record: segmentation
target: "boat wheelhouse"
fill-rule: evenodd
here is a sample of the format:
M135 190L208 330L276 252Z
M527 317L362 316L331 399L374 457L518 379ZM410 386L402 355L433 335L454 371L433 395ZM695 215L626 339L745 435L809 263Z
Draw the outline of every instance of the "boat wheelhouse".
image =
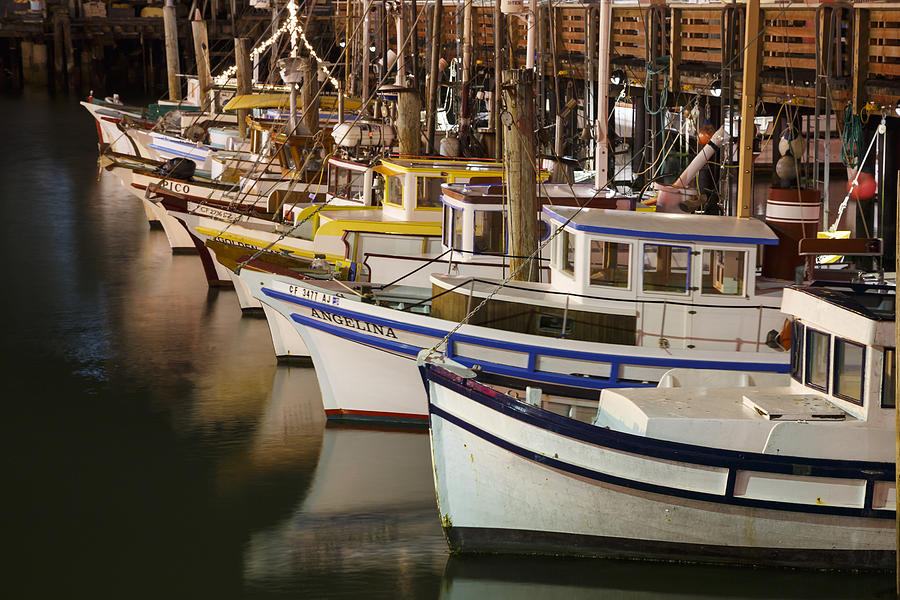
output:
M484 261L487 256L508 255L509 241L509 230L506 213L509 203L504 184L447 183L442 186L442 249L449 254L449 259L455 263L466 263L474 265ZM542 183L537 188L537 200L540 205L635 210L635 198L617 195L610 197L605 194L600 194L589 184ZM546 239L550 231L545 218L538 221L541 228L540 241ZM546 258L548 252L544 251L541 258Z
M552 246L551 283L505 282L469 276L431 274L432 290L365 285L293 280L283 275L241 272L241 278L260 301L271 306L298 329L313 357L328 414L337 419L424 421L427 405L413 361L420 351L436 347L467 367L476 365L491 382L517 390L533 386L561 396L576 394L595 405L601 388L656 384L666 371L678 367L785 373L788 369L788 355L775 341L786 320L780 309L780 288L767 295L755 290L755 255L757 246L777 240L763 223L723 217L674 215L598 209L580 213L573 209L546 209L559 230ZM718 283L700 267L705 251L713 268L717 251L736 264L721 267ZM708 281L709 290L683 290L693 269ZM349 359L362 366L358 377L348 378L339 367ZM608 272L601 281L587 275L591 258ZM643 289L642 278L650 279L659 289ZM584 278L565 274L584 266ZM382 304L380 296L389 292L394 299ZM689 248L685 256L671 249ZM570 247L581 253L576 259Z
M605 389L591 424L546 411L540 390L531 390L522 401L478 381L480 374L438 358L424 364L423 373L428 391L435 483L444 531L453 552L539 553L811 568L884 569L895 566L895 386L894 290L883 286L791 287L784 291L783 311L791 315L791 375L765 375L743 372L672 370L656 388Z

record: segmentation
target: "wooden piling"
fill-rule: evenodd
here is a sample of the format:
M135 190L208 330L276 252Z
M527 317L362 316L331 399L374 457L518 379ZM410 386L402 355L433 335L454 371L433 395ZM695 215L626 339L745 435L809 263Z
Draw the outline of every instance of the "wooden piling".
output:
M200 93L200 101L201 109L211 108L211 89L212 85L209 58L209 47L206 21L201 20L192 20L191 26L195 56L197 66L198 82Z
M501 84L503 68L503 52L505 28L503 22L504 18L499 0L494 3L493 12L494 54L494 83L491 98L491 125L494 135L493 155L496 160L501 161L503 156L502 128L499 122L501 93Z
M235 56L237 87L237 95L251 94L252 89L252 77L251 62L249 56L249 38L235 38ZM237 109L237 115L239 136L243 138L247 137L248 130L247 118L249 114L249 109Z
M426 134L427 144L426 153L437 154L435 143L436 113L440 74L439 69L439 62L441 50L441 27L443 16L443 7L442 0L435 0L432 12L429 74L427 83L426 106Z
M740 138L739 142L741 150L739 156L737 217L750 217L752 200L753 174L753 142L755 135L754 117L759 76L759 68L761 21L760 0L747 0L745 23L745 39L741 105Z
M63 43L65 59L66 77L68 89L70 95L75 95L76 91L76 72L74 51L72 39L71 22L68 12L63 12L61 16L61 24L63 36Z
M52 19L53 33L54 65L54 75L55 89L60 92L65 85L64 62L64 44L63 39L64 37L62 23L62 14L61 9L54 11Z
M317 61L311 56L301 59L301 68L303 75L303 81L301 91L301 100L303 107L303 115L302 120L311 135L319 131L319 108L320 104L318 94Z
M421 155L421 138L422 134L420 118L421 104L418 91L412 88L408 88L398 93L398 113L397 123L399 154L404 155Z
M178 81L178 75L180 68L177 26L174 0L166 0L163 10L168 88L170 101L180 101L182 98L180 85Z
M506 111L500 118L503 125L504 159L507 169L507 184L509 203L510 253L514 258L509 261L514 280L537 281L539 273L537 261L524 258L530 256L538 249L538 225L537 220L538 208L536 192L535 137L534 69L530 69L504 70L502 89Z

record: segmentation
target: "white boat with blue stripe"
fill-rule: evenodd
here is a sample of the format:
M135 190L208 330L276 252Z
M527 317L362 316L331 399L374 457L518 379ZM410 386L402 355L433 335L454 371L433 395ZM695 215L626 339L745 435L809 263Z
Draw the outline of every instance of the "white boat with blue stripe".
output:
M424 360L422 374L428 391L435 483L443 529L453 553L516 553L591 556L808 568L887 569L895 567L895 351L893 286L847 287L792 287L784 291L783 310L792 317L790 333L791 373L778 375L719 371L671 371L656 388L605 389L590 423L550 411L552 399L533 388L520 400L478 381L482 374L439 356Z
M309 350L317 372L327 415L332 418L426 423L427 405L415 360L420 351L436 346L460 363L476 368L494 383L520 389L533 385L562 396L581 395L581 401L596 404L599 389L654 384L671 368L738 369L764 373L786 373L789 356L777 342L786 319L779 307L784 281L768 287L755 279L758 246L777 243L777 238L762 221L706 216L559 208L543 209L556 233L551 248L551 283L504 283L470 277L431 275L432 289L296 279L287 276L241 270L240 276L254 295L295 325ZM460 327L459 322L483 301L485 305Z

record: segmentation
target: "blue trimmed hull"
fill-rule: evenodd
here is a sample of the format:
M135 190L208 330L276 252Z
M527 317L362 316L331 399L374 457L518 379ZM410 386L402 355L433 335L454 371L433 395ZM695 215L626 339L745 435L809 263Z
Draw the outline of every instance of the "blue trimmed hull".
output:
M591 426L527 405L471 380L464 380L429 364L422 370L428 389L436 486L443 527L452 551L599 556L697 562L787 566L805 568L888 569L894 566L895 512L885 502L885 489L894 485L895 467L892 463L829 460L731 451L652 439ZM854 487L859 490L859 503L831 504L823 491ZM754 480L782 486L779 498L760 496L749 482Z

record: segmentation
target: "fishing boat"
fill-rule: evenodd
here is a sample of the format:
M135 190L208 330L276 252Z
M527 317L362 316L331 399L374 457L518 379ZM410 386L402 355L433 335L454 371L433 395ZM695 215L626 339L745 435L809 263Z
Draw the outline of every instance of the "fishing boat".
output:
M440 185L448 180L469 185L478 180L498 180L502 174L499 165L485 161L466 161L432 158L366 162L331 156L328 161L326 204L282 203L282 215L254 216L192 202L176 203L170 195L159 198L164 206L217 255L217 268L227 264L243 307L260 304L258 300L234 272L252 257L256 270L279 272L293 268L292 275L306 278L309 269L321 271L321 266L328 265L328 276L350 281L370 281L374 275L382 280L420 278L425 281L423 267L441 268L450 263L441 247L442 211L434 206ZM293 324L268 305L262 305L272 335L276 358L281 362L309 363L308 349ZM387 177L387 184L373 185L376 178ZM494 267L505 264L492 257Z
M769 382L753 373L671 371L655 388L604 389L592 422L580 422L540 407L541 390L532 390L524 402L485 384L479 372L441 357L423 360L422 374L428 390L435 483L443 528L452 552L539 553L816 568L873 569L893 567L895 559L895 287L893 285L791 286L783 292L782 311L790 316L790 373Z
M499 384L519 389L535 385L564 396L576 393L595 402L601 388L656 384L667 370L678 367L786 373L789 356L776 341L785 324L779 301L785 282L763 280L756 275L757 250L778 243L776 235L761 220L726 217L545 206L543 212L553 236L549 265L551 283L504 282L450 274L431 274L431 288L306 280L242 269L240 276L260 301L275 309L298 330L310 352L319 377L326 413L330 418L427 424L427 404L414 361L421 350L436 347ZM357 364L357 376L347 378L345 364ZM484 307L461 326L459 322L483 302Z

